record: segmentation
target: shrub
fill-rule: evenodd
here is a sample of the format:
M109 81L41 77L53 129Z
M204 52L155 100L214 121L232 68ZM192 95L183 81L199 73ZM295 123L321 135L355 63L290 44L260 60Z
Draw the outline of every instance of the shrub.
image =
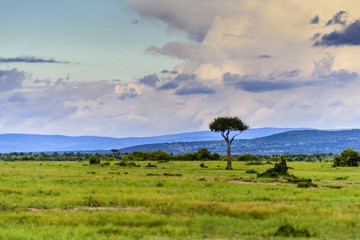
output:
M98 158L94 155L91 155L89 158L89 164L99 164Z
M336 177L335 180L346 180L350 177L346 176L342 177L343 176L339 177Z
M208 168L203 162L202 164L201 162L200 167L204 168Z
M250 174L254 174L259 173L257 171L253 169L248 169L250 170L246 170L246 173Z
M286 160L282 155L280 158L280 162L275 164L275 166L274 167L267 170L267 171L263 173L260 173L256 176L260 177L277 178L280 176L290 176L287 171L289 168L287 167Z
M153 173L150 173L146 174L146 176L161 176L161 174Z
M84 198L86 201L86 205L90 207L99 207L103 205L104 204L100 201L96 199L95 199L91 196L87 196Z
M264 165L264 163L260 161L251 161L247 163L245 164L247 165Z
M351 148L349 148L341 152L340 156L335 157L333 161L333 167L357 167L360 160L360 156L359 152L356 151Z
M126 167L127 165L127 161L123 160L122 160L119 162L115 163L115 165L122 166Z
M252 161L254 159L254 155L249 153L242 155L238 155L237 157L238 161Z
M176 174L169 173L165 173L162 175L167 176L172 176L181 177L182 175L183 174L174 173Z
M311 235L309 231L305 228L299 229L297 229L288 223L287 223L280 226L274 235L276 236L287 237L311 237Z
M315 185L310 182L298 182L297 185L297 187L302 188L316 187L316 185Z
M156 183L156 186L159 187L163 187L164 185L164 183L163 182L160 182Z
M155 168L158 166L154 164L153 165L150 161L147 165L144 166L147 168Z
M131 161L127 163L127 166L132 167L136 167L137 166L135 162L133 161Z
M290 183L294 183L305 182L310 183L313 181L309 178L301 178L293 176L289 178L287 178L287 181Z
M220 160L221 156L219 153L215 152L216 153L212 153L211 156L211 160Z
M210 159L211 157L211 151L208 150L208 148L201 148L196 152L200 154L200 158L203 159Z

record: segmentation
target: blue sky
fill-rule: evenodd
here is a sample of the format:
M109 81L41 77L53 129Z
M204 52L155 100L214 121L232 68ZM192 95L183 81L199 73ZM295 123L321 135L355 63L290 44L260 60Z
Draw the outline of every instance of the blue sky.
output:
M352 0L316 1L260 0L173 0L65 0L59 1L31 0L3 0L0 18L0 92L0 133L22 133L111 136L118 137L145 136L192 131L206 130L209 122L216 116L238 115L251 127L359 128L360 119L359 98L360 10L360 3Z
M88 81L121 79L127 82L143 72L161 71L164 66L172 68L176 62L162 57L155 58L142 53L149 44L163 44L176 38L181 38L181 34L176 34L172 36L166 32L166 24L145 21L138 25L132 24L138 17L135 11L131 10L125 3L110 0L102 1L98 0L56 1L34 0L30 1L20 0L10 0L2 4L2 13L0 17L1 25L1 32L7 37L1 38L0 43L3 47L2 57L33 56L46 59L54 58L59 61L67 61L71 63L66 66L62 65L41 65L15 64L23 69L30 70L35 78L46 78L50 77L54 79L70 74L78 81Z

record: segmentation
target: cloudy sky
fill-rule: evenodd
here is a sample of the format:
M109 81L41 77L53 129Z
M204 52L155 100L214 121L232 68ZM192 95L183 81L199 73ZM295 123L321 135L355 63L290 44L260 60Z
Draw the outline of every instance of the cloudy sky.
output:
M112 136L117 137L146 136L204 130L208 130L208 123L216 116L240 116L251 128L266 127L307 127L323 129L334 128L360 128L360 122L360 11L359 0L137 0L3 0L1 4L0 27L0 133L17 133Z

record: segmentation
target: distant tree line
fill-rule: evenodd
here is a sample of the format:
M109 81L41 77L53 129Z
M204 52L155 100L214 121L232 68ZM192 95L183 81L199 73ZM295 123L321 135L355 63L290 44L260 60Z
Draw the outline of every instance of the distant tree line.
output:
M175 155L159 150L151 152L135 151L131 153L122 153L115 149L111 149L111 153L103 153L95 158L102 162L113 161L118 161L122 160L127 161L157 161L161 160L168 161L196 161L227 160L226 155L221 155L215 152L213 153L206 148L201 148L198 150L190 153L178 154ZM71 152L60 153L56 152L50 153L35 153L14 152L10 153L0 153L0 160L3 161L89 161L90 157L94 155L94 160L95 154L79 152L75 153ZM304 162L330 161L335 157L339 156L338 154L328 153L317 153L313 154L283 154L287 161L306 161ZM256 155L247 153L249 154L237 155L232 155L232 161L250 161L254 162L267 161L276 161L277 155ZM336 163L342 163L338 165L347 165L340 161L337 158ZM348 156L342 156L341 159L346 159Z

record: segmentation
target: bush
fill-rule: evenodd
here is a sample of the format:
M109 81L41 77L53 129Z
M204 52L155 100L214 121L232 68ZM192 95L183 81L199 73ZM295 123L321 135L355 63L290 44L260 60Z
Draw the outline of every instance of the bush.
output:
M133 161L131 161L127 163L127 166L132 167L137 167L136 163Z
M277 178L280 176L290 176L287 171L289 168L287 167L286 160L282 155L280 158L280 162L275 164L274 168L271 168L267 170L267 171L263 173L260 173L256 176L260 177Z
M204 168L208 168L203 162L202 164L201 162L200 167Z
M357 167L360 160L360 156L359 152L356 151L351 148L349 148L341 152L340 156L335 157L333 161L333 167Z
M316 185L315 185L310 182L298 182L297 185L297 187L302 188L316 187Z
M312 179L308 178L303 178L297 177L292 175L291 177L287 178L287 181L290 183L297 183L297 187L302 188L316 187L318 186L312 183Z
M211 156L211 160L220 160L221 156L219 153L215 152L216 153L212 153Z
M254 174L259 173L257 171L253 169L248 169L250 170L246 170L246 173L250 174Z
M310 183L313 181L309 178L301 178L293 176L291 178L287 178L287 180L289 183L293 183L306 182Z
M127 161L123 160L122 160L119 162L115 163L115 165L122 166L126 167L127 165Z
M346 176L342 177L343 176L339 177L336 177L335 180L346 180L350 177Z
M245 164L247 165L264 165L264 163L260 161L251 161L247 163Z
M211 151L208 150L208 148L201 148L196 152L200 154L200 158L203 159L210 159L211 157Z
M147 165L144 166L147 168L155 168L158 166L154 164L153 165L150 161Z
M91 155L89 158L89 164L99 164L98 158L94 155Z
M254 159L254 155L249 153L242 155L238 155L237 157L238 161L252 161Z
M180 177L183 175L178 173L171 174L173 173L165 173L162 175L167 176L173 176Z
M309 231L305 228L299 229L297 229L288 223L285 224L279 227L275 234L275 236L288 237L311 237L311 235Z

